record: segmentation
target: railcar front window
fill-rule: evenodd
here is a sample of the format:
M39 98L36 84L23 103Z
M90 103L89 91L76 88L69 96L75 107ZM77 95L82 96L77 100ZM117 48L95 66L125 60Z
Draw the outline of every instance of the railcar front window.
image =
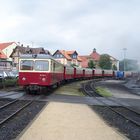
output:
M33 70L33 63L35 63L31 60L22 60L20 63L20 69L23 70Z
M48 71L49 69L49 62L47 61L40 60L36 60L35 63L35 65L34 69L37 71Z

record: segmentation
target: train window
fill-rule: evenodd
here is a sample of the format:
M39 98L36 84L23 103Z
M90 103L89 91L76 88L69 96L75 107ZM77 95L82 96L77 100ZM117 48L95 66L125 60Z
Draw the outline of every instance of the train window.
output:
M23 70L33 70L33 66L34 62L31 60L21 60L20 65L20 69Z
M36 60L35 63L34 69L37 71L48 71L49 69L49 62L48 61L40 60Z

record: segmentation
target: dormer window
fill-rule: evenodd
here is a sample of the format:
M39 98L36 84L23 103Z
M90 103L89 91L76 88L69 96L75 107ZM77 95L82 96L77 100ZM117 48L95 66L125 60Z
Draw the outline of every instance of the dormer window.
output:
M72 57L73 59L77 59L77 55L75 54L73 54Z

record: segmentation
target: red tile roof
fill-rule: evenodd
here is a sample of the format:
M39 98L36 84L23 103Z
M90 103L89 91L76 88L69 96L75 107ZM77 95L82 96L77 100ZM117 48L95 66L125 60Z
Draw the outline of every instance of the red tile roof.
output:
M14 43L16 42L9 42L7 43L0 43L0 49L2 50L8 47L8 46L13 44Z
M72 60L71 56L70 55L74 53L79 54L75 51L69 51L61 50L57 50L53 55L57 52L61 53L67 60ZM77 61L81 62L82 61L80 57L78 55L77 57Z
M77 53L76 51L66 51L66 53L70 55L76 52Z
M90 56L79 56L82 62L81 65L83 68L87 68L88 66L88 57Z
M4 59L8 58L7 57L2 51L1 49L0 52L0 58Z
M78 55L77 60L80 62L82 62L82 60Z
M94 61L99 61L100 59L100 54L99 54L95 51L93 51L90 55L92 59L96 60Z
M65 58L66 56L66 59L71 60L71 58L68 54L67 51L63 50L58 50L60 53L64 55Z

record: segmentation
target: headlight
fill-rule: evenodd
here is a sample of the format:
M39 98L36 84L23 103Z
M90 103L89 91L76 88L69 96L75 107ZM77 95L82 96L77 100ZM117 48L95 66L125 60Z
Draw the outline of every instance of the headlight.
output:
M27 79L24 77L23 76L22 81L25 81Z
M45 82L46 80L46 78L42 78L42 81Z

